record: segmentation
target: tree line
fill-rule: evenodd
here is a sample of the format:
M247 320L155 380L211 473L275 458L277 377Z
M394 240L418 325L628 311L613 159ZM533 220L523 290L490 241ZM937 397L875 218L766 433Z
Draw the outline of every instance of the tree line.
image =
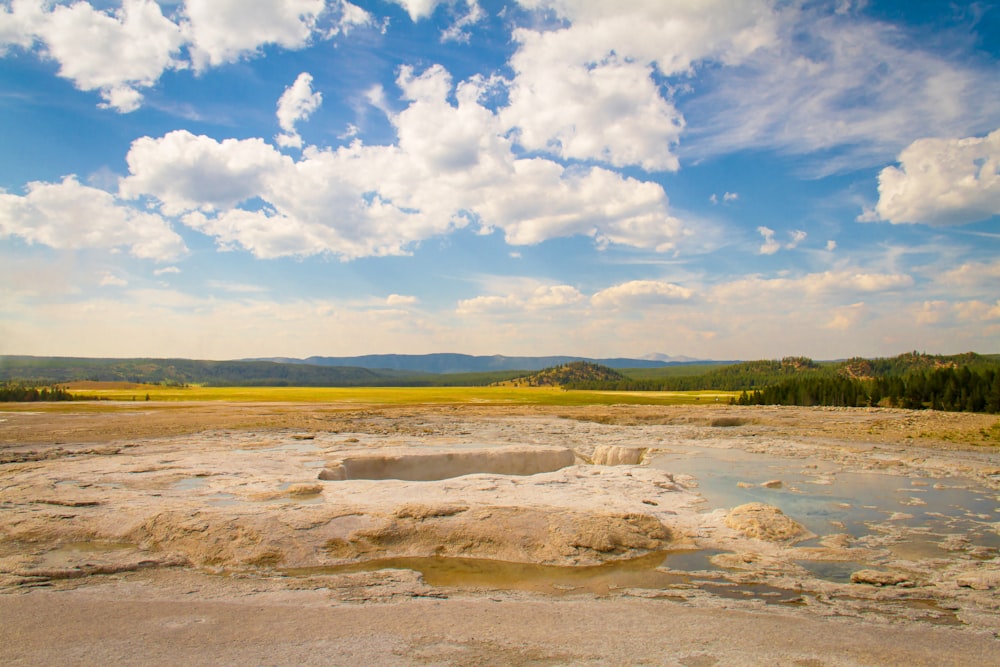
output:
M964 366L956 368L948 367L924 371L912 371L904 375L865 379L842 377L794 377L766 387L743 392L735 402L741 405L788 405L858 407L871 406L975 412L1000 413L1000 368L974 368Z
M0 384L0 402L28 402L51 401L64 401L77 400L74 396L63 387L55 386L38 386L28 383L7 381Z

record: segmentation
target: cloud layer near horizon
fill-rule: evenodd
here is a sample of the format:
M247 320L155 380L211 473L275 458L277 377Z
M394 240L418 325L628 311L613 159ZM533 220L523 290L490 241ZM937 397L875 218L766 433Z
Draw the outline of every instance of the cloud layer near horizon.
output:
M9 185L0 195L0 237L56 250L94 249L155 263L164 281L208 238L217 250L262 261L413 257L429 242L445 244L464 232L501 239L515 260L524 248L583 238L600 262L640 257L646 265L692 262L692 268L611 272L588 279L533 275L519 291L490 290L452 298L449 317L540 317L544 312L608 323L647 319L664 310L681 319L691 346L736 330L697 308L723 307L739 322L747 304L774 313L775 299L823 301L827 310L808 324L814 330L871 332L887 321L870 300L903 305L919 322L940 327L947 319L988 322L978 340L989 340L999 325L986 290L997 282L982 261L955 256L911 261L928 250L887 244L846 255L833 222L765 217L725 219L753 205L753 196L719 180L699 200L717 205L713 212L694 209L681 183L703 162L793 155L798 176L819 180L857 174L846 223L860 228L914 226L939 230L976 225L1000 214L1000 92L994 61L924 44L901 27L866 15L864 3L839 3L837 8L762 0L611 4L576 0L518 0L500 12L472 0L395 0L416 28L435 19L440 44L470 44L470 33L501 27L508 46L502 64L457 77L463 63L418 59L400 63L390 81L369 80L341 95L336 73L295 63L265 111L274 127L210 132L183 126L133 135L126 150L104 162L122 165L119 173L71 173ZM30 54L57 66L56 75L97 100L109 118L144 110L169 76L195 86L210 73L318 49L350 50L362 34L370 50L390 40L395 26L376 9L340 0L272 0L248 4L231 0L123 0L119 6L13 0L0 3L0 51L8 57ZM711 275L694 260L738 248L748 265ZM429 313L431 298L385 290L391 311ZM101 269L97 281L104 288L127 288L126 271ZM349 108L354 119L318 133L319 117ZM974 289L951 273L963 265L986 271ZM919 287L926 297L903 296Z

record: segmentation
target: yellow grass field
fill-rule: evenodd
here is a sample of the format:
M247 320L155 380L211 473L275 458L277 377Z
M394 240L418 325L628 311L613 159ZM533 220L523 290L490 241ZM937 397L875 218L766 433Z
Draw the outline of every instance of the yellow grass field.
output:
M166 387L158 385L70 383L65 387L76 396L117 401L158 401L305 402L364 404L483 404L592 405L630 404L635 405L727 404L737 392L706 391L692 392L639 392L571 391L549 387L534 388L524 387L363 387L341 388L317 387Z

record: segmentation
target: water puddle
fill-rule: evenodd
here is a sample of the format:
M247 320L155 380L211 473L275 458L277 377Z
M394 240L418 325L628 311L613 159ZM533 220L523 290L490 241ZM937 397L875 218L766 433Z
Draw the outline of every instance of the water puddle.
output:
M712 549L703 549L701 550L694 550L670 552L666 557L661 565L663 569L673 571L692 572L717 570L720 569L711 562L711 558L724 552L720 550Z
M629 589L688 591L697 588L728 599L760 599L767 603L785 603L799 598L802 593L761 584L741 584L694 580L690 574L667 570L663 566L667 559L692 557L693 551L679 552L660 552L629 560L611 562L595 566L571 567L464 558L416 557L383 559L340 566L300 568L283 570L282 575L293 577L336 575L392 569L404 569L419 572L427 585L435 587L482 590L531 592L557 596L584 594L602 596Z
M814 577L835 583L850 583L852 573L872 567L868 564L856 561L831 561L795 560L796 564L809 571Z
M730 508L749 502L761 502L776 506L817 535L845 533L862 542L877 543L887 548L901 559L929 559L955 557L954 550L946 550L941 543L949 536L959 535L967 542L959 551L973 550L983 553L1000 547L1000 535L994 525L1000 505L994 492L966 479L898 476L875 472L845 472L835 464L733 450L691 446L682 450L658 454L651 464L655 468L694 476L698 483L697 491L705 500L704 510ZM779 480L781 485L763 486L773 480Z

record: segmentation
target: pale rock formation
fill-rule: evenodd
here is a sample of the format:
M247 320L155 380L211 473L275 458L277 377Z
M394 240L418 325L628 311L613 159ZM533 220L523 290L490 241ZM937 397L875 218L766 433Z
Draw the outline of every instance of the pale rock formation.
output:
M632 447L626 447L614 445L601 445L596 447L592 456L592 462L596 465L636 465L642 463L648 448Z
M779 508L762 503L755 502L739 506L730 511L725 522L727 526L742 533L747 537L775 542L789 542L803 539L810 534L802 525L785 515Z
M909 583L911 578L905 574L897 572L890 572L871 569L864 569L851 573L851 583L867 584L877 586L894 586Z

